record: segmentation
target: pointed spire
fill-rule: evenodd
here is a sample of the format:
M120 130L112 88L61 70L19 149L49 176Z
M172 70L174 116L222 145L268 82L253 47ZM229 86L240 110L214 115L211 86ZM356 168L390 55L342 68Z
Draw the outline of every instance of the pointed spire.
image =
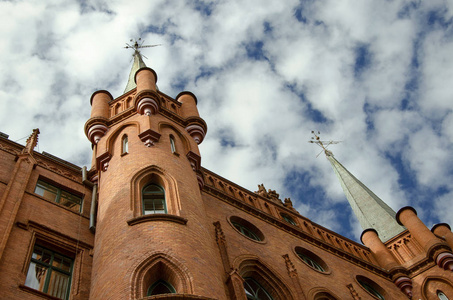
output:
M341 163L336 160L331 151L325 149L331 144L339 143L332 141L327 142L320 140L319 136L312 132L314 136L310 142L318 144L323 150L327 158L330 162L338 178L349 203L361 226L364 230L371 228L376 230L382 242L385 242L405 230L405 228L398 224L395 217L396 215L395 211L391 208L360 181L345 168Z
M38 128L34 129L33 130L33 131L29 138L27 139L25 148L22 151L22 153L32 153L38 142L38 136L40 132Z
M326 157L330 162L336 174L340 181L341 185L350 205L363 229L373 228L377 231L380 239L384 242L395 236L405 230L405 228L399 225L395 218L396 214L394 210L391 208L353 175L340 163L335 159L331 152L326 152Z
M125 44L128 45L124 48L128 49L130 48L134 49L134 55L133 53L134 60L130 73L127 85L126 86L124 93L126 93L136 87L135 79L135 75L138 70L142 68L147 67L142 58L142 56L139 50L141 48L146 48L160 46L160 44L152 45L143 45L144 41L139 44L139 41L142 41L140 37L137 42L136 40L133 45ZM131 42L134 40L130 40Z
M141 68L146 67L146 65L143 60L140 52L136 49L133 55L134 59L134 60L130 73L129 77L124 93L126 93L136 87L135 78L135 73Z

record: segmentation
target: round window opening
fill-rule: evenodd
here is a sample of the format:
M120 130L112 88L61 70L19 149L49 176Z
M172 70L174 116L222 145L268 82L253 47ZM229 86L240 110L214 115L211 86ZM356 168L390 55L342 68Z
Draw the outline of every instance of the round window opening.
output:
M326 263L320 258L315 254L308 250L301 247L296 247L295 251L296 253L303 262L313 269L317 271L325 273L328 272L328 267Z
M264 236L262 232L255 226L249 222L241 218L234 216L230 217L230 221L234 228L246 237L256 241L262 241L264 240Z
M357 280L358 282L361 286L363 288L369 293L376 298L381 300L385 300L385 297L383 296L384 292L382 288L380 287L375 283L369 279L365 277L361 276L357 276Z

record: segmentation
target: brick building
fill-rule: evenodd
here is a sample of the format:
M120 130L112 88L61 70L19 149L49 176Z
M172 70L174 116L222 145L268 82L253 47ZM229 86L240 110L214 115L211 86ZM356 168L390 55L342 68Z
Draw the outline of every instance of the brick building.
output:
M91 167L81 168L49 154L34 151L40 130L35 129L24 147L9 140L5 134L0 135L0 299L278 299L282 300L325 299L453 299L453 234L447 224L439 224L430 230L420 221L412 207L404 207L396 214L351 174L327 151L327 156L339 178L353 209L364 228L361 245L315 223L295 210L290 199L281 200L277 193L260 185L257 192L250 191L202 167L198 146L205 137L207 126L197 111L197 99L191 92L182 92L174 100L156 88L157 74L145 65L136 46L131 75L124 94L115 99L108 91L96 91L91 98L91 116L85 124L85 132L92 145L93 157Z

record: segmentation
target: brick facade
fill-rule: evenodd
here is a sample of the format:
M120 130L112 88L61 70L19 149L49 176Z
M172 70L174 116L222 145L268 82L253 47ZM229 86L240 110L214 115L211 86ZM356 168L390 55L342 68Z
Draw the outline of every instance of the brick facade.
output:
M33 138L29 139L25 147L0 136L0 298L5 299L233 299L245 299L244 283L251 278L274 299L286 300L323 299L379 299L363 286L371 287L386 299L438 299L438 290L453 300L453 260L451 254L453 235L448 225L440 224L431 231L424 226L411 208L403 208L398 214L398 221L409 229L383 244L374 231L365 231L362 237L365 246L352 241L301 216L293 207L289 199L280 200L278 194L261 186L257 192L247 190L201 167L198 145L203 140L208 127L198 114L195 95L183 92L174 99L157 90L155 72L147 67L136 72L137 88L115 99L106 91L96 92L91 99L92 113L84 129L93 146L93 162L86 173L80 168L50 155L33 152ZM66 257L71 263L69 291L63 296L53 297L48 295L53 281L46 282L43 292L27 283L30 277L42 278L39 267L31 267L36 261L36 252L42 248L57 257ZM165 192L166 214L144 214L143 188L151 183L160 186ZM84 199L80 211L41 195L35 190L39 180L49 184L61 193L66 192ZM161 280L173 286L176 294L147 296L148 288ZM127 152L123 142L127 135Z

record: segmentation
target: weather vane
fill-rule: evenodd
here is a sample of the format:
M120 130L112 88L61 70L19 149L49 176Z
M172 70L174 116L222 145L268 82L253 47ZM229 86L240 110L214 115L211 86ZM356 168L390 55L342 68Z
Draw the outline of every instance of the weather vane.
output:
M310 132L314 135L309 142L310 143L314 143L321 147L323 150L315 157L317 157L323 152L328 156L333 155L331 151L327 150L327 148L329 145L336 144L340 143L342 141L322 141L319 136L321 132L317 131L317 135L314 130Z
M128 45L123 48L129 49L131 48L135 50L134 55L139 54L141 54L140 53L139 49L144 48L148 48L153 47L160 46L163 44L147 45L143 45L144 41L144 39L141 43L139 42L143 39L139 38L137 42L137 40L135 40L135 43L133 39L130 40L131 43L134 42L133 45L126 43L126 45ZM143 56L146 58L147 58L146 56L142 55Z

